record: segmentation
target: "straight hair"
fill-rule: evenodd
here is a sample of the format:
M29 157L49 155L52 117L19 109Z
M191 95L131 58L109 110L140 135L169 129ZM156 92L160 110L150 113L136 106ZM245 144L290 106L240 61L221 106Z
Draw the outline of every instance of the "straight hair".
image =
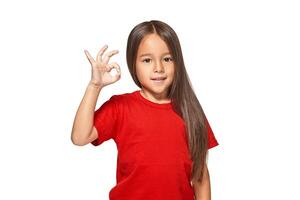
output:
M202 182L207 155L208 151L207 152L208 143L207 130L205 120L206 120L204 112L195 94L190 80L185 67L180 43L176 33L169 25L164 22L156 20L152 20L143 22L135 26L130 33L127 41L126 58L129 71L136 85L140 88L143 88L137 77L136 72L136 62L138 49L141 42L144 37L149 34L157 34L167 45L172 56L175 67L175 72L173 82L169 89L168 96L171 100L173 106L173 110L183 119L185 125L186 135L188 141L189 155L192 161L192 170L190 179L193 183L197 181Z

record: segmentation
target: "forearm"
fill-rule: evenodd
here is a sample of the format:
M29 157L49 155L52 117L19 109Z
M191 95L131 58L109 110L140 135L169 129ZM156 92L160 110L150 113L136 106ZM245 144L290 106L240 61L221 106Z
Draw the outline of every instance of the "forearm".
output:
M195 196L195 200L211 200L211 193L210 180L209 173L206 163L205 165L203 179L204 180L200 183L193 183L194 192Z
M84 143L88 137L92 129L93 125L93 121L94 113L98 97L100 92L103 87L97 86L90 82L89 83L87 87L83 98L76 113L72 128L71 139L74 144L80 145Z

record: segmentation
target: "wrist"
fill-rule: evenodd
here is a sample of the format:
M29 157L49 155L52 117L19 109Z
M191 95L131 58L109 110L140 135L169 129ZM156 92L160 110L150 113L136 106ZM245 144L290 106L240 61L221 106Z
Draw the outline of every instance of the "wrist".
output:
M103 87L103 86L95 83L91 81L89 81L88 86L89 87L91 87L97 89L102 89Z

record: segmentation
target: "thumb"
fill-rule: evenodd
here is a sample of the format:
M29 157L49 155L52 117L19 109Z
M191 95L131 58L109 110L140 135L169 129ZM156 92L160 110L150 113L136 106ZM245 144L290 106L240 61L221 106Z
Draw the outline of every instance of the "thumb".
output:
M118 73L114 75L113 74L112 79L113 83L117 81L121 78L121 74L119 73Z
M112 68L115 68L116 72L117 72L115 76L115 77L120 78L121 74L121 70L119 65L115 62L114 62L110 64L110 69L109 70L110 72Z

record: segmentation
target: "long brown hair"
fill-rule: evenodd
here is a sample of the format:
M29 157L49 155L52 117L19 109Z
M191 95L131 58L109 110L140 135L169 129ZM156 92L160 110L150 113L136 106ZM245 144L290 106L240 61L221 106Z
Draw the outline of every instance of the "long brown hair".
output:
M196 180L201 182L203 178L204 168L207 157L207 131L205 123L205 115L201 106L193 90L193 88L185 68L182 52L179 40L174 30L167 24L161 21L155 20L141 22L133 28L128 37L126 54L127 64L131 75L136 85L140 88L142 87L136 75L136 60L138 48L141 41L146 35L154 33L160 36L160 38L166 42L174 61L175 67L175 72L173 81L170 87L168 96L172 102L174 111L182 117L185 124L187 137L189 142L189 150L191 158L193 162L191 177L193 184Z

